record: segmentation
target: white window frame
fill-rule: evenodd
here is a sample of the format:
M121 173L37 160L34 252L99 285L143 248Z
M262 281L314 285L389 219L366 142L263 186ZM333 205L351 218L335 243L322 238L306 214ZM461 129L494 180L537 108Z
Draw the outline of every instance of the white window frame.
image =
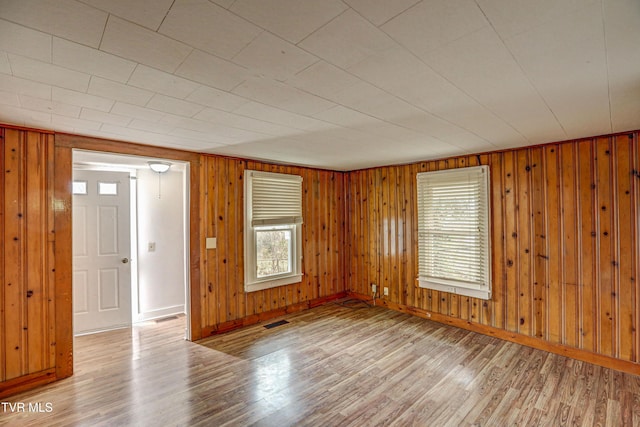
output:
M490 226L489 167L485 165L431 172L417 173L418 229L418 282L420 287L488 300L491 299L491 265ZM446 229L440 229L440 234L464 236L474 236L477 244L471 246L461 240L460 249L440 247L434 237L442 225L440 212L434 203L437 197L437 190L443 191L453 186L458 186L458 191L464 191L467 197L472 197L478 207L473 216L465 218L465 224L455 224L454 231L449 228L453 223L448 220ZM455 272L463 264L467 265L472 279L460 279ZM442 266L446 269L448 264L453 272L450 277L443 273L439 275L436 270L442 271ZM452 193L441 193L444 197L450 197ZM443 255L449 251L450 259Z
M302 236L301 229L303 221L302 212L302 177L297 175L284 174L250 170L244 170L244 186L245 204L244 227L244 263L245 271L244 286L245 292L251 292L302 282ZM291 230L291 272L261 278L257 277L257 231L271 228L275 229L285 227ZM273 186L274 190L273 194L258 190L266 185ZM256 198L262 198L262 208L253 205ZM286 198L290 203L282 202Z

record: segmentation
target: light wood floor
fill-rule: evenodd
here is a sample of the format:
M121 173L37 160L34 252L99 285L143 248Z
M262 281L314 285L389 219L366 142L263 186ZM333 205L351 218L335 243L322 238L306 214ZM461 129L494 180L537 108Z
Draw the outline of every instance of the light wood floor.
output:
M330 426L395 425L441 426L574 425L640 426L640 378L380 308L350 308L332 304L285 317L290 323L270 329L257 325L195 343L183 341L184 318L118 331L78 338L75 343L76 371L72 378L4 400L9 402L50 403L54 411L47 413L0 413L0 425L115 425L164 426L168 425L237 426L251 425L268 426L307 425Z

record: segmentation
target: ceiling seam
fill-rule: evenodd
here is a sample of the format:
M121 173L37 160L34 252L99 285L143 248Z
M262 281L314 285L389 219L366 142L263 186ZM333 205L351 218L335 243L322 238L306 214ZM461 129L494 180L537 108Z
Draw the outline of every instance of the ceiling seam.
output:
M160 34L159 31L159 30L168 16L172 9L174 5L176 0L173 0L170 6L167 10L163 18L155 30L156 33Z
M293 44L308 53L310 53L305 49L299 46L302 43L307 39L330 24L350 10L353 10L350 6L346 5L347 7L340 13L325 23L308 34L300 40L298 42L294 43Z
M405 50L430 69L435 73L461 92L466 95L501 121L521 136L526 141L530 141L516 129L506 122L494 112L485 106L437 72L429 65L424 62L409 49L389 35L388 33L372 23L353 8L349 7L339 15L307 36L296 45L304 51L314 56L319 57L314 53L309 51L303 47L298 45L306 39L348 11L351 10L378 30L392 41ZM358 76L350 71L339 66L321 57L318 58L332 65L353 77L368 84L397 99L402 101L423 112L431 115L453 126L464 130L469 133L490 144L495 146L495 144L473 131L422 107L418 106L398 95L390 92L369 81ZM429 136L442 142L449 145L454 145L439 138L420 130L409 128L384 120L385 122L390 123L403 128ZM319 95L314 94L303 89L299 89L306 93L313 95L342 106L349 109L354 109L350 107ZM415 4L407 9L407 10L415 6ZM365 114L358 110L353 110ZM376 118L380 120L384 119Z
M228 8L225 8L230 11L230 10L237 2L237 0L232 0L232 1ZM211 2L215 3L215 1L210 0L208 1L213 1ZM223 6L217 5L221 7Z
M101 49L102 42L108 21L111 16L110 12L107 17L99 45L95 47L83 44L76 41L63 38L51 34L51 65L53 65L68 70L89 75L89 83L86 90L80 93L90 94L89 89L94 76L115 83L121 84L132 88L144 90L150 90L129 83L130 80L135 70L141 65L166 74L180 78L200 86L216 89L244 99L250 102L259 102L259 101L231 92L246 81L246 80L237 84L233 88L228 90L206 84L175 73L180 67L189 57L196 50L215 57L221 60L246 69L246 67L230 60L193 47L189 45L184 45L191 47L191 51L172 73L157 68L153 66L142 63ZM80 71L74 68L70 68L62 65L53 64L53 37L57 37L63 40L93 49L99 52L130 62L135 63L133 70L124 83L120 81L105 77L98 76L94 74L90 74L83 71ZM49 84L52 88L59 87L64 89L71 90L51 83L47 83L36 80L19 77L14 74L13 69L11 69L11 75L17 78L22 78L28 81L43 84ZM11 21L6 21L21 26L42 33L40 30ZM138 24L118 16L118 19L123 19L123 20L147 30L149 29ZM184 44L184 42L157 32L156 33L171 40ZM30 58L23 55L15 54L18 56L27 58L37 62L43 62L36 59ZM210 106L191 101L186 102L193 102L194 104L203 106L208 108L212 108ZM168 95L172 98L184 101L187 98L178 98ZM283 109L267 104L263 104L274 108ZM114 106L116 102L125 102L121 101L115 100ZM11 61L9 61L9 65L11 68ZM209 123L203 120L202 120L204 123ZM263 31L268 32L267 30L263 29ZM100 95L92 95L96 97Z
M295 114L298 114L298 113L287 110L250 98L231 92L236 88L244 83L245 81L239 83L233 88L229 90L222 89L181 76L174 73L179 69L180 65L171 73L156 68L116 54L103 50L99 47L95 48L88 46L87 47L98 50L100 52L128 61L136 63L136 66L141 65L147 66L158 71L179 77L197 84L202 85L223 91L250 101L250 102L254 102L287 112ZM491 143L481 136L470 130L457 124L452 122L410 102L401 97L386 90L334 64L332 64L350 75L395 98L423 112L425 112L449 124L464 130L484 141ZM310 95L343 107L360 113L392 125L414 132L428 136L449 145L455 145L442 140L430 133L429 133L386 120L354 109L351 107L337 102L325 97L313 93L300 88L294 88L309 95ZM297 47L303 51L321 60L324 60L306 49L295 44L272 33L268 30L250 21L243 17L238 15L232 11L227 10L235 16L279 38ZM345 13L349 10L353 10L355 14L361 15L349 6L344 11L337 15L329 21L308 35L298 43L300 43L310 36L323 28ZM247 68L223 57L200 50L192 47L192 51L185 58L182 63L195 51L198 50L204 53L215 57L223 61L245 68ZM334 126L352 129L352 128L340 125L310 116L300 114L302 117L306 117L312 120L318 120ZM106 80L125 85L134 88L148 90L143 88L114 80L104 77L100 77ZM137 26L145 30L150 30L150 29L127 19L117 16L118 18ZM173 41L190 46L179 40L156 31L156 33ZM109 19L112 15L110 12L105 23L105 28L103 31L103 37ZM84 93L89 93L88 91L93 75L90 75L90 81L87 89ZM379 30L382 32L392 40L395 42L385 31ZM73 71L78 71L74 69L61 66L63 68ZM195 119L205 123L209 123L211 122ZM266 123L279 124L272 122L268 122ZM76 41L70 40L71 42L76 43ZM238 115L237 113L228 112L230 113ZM119 103L124 101L115 101ZM204 105L202 104L194 103L198 105ZM240 116L244 117L249 117L251 116ZM212 108L205 105L205 107ZM298 130L302 129L292 128ZM102 44L102 39L100 44Z
M487 111L497 119L510 128L524 139L525 141L530 142L528 138L517 129L513 125L509 123L490 108L485 105L465 90L461 88L436 70L410 49L385 31L380 29L383 33L400 46L413 57L427 67L435 74L451 85L453 87L472 100L479 106ZM468 129L458 124L451 122L454 125L464 129L495 146L492 141L489 141L485 138ZM444 120L445 119L432 112L429 113ZM473 32L482 30L479 29Z
M314 55L317 60L300 70L294 73L294 76L297 76L313 67L314 66L323 61L323 59L319 57Z
M479 0L474 0L475 4L483 15L494 32L516 64L531 86L543 102L558 124L562 130L566 138L569 138L566 130L554 111L550 106L544 96L540 93L538 89L515 56L502 37L495 27L493 23L477 1Z
M95 49L99 51L102 51L102 49L101 49L104 38L106 31L107 26L111 15L112 14L108 13L104 23L102 31L98 45Z
M401 15L413 8L417 6L418 4L422 2L422 0L418 0L403 10L392 16L385 21L378 25L377 25L370 21L373 25L377 27L382 31L384 32L381 27L385 25L400 15Z
M59 38L59 39L75 43L82 46L98 50L98 48L87 44L83 43L61 36L45 31L39 28L34 27L18 22L14 21L4 18L0 18L0 21L4 21L44 35L46 35L52 38ZM33 58L20 54L15 55L35 60L38 59ZM48 62L42 61L38 61L46 63Z
M453 126L466 131L471 134L486 142L492 143L485 138L466 128L434 113L422 107L418 106L398 95L390 92L387 90L373 83L354 74L350 71L328 61L322 58L322 60L341 70L351 76L359 80L404 103L424 113L428 114ZM355 111L359 113L395 126L431 137L449 145L454 145L443 140L426 132L395 123L383 118L372 115L355 109L350 106L346 105L325 97L306 90L307 89L298 88L298 89L310 95L312 95L333 103L339 106Z
M268 31L264 29L262 29L262 31L258 33L230 58L228 61L238 65L234 60L235 59L244 51L255 41L263 34ZM283 39L281 39L284 41L289 43L291 43L287 41Z
M338 88L335 90L325 90L327 86L315 83L316 81L320 81L322 79L306 79L299 83L295 76L297 75L304 74L300 77L306 77L306 75L312 73L304 73L311 68L314 71L319 69L321 65L326 62L321 58L324 57L331 57L331 55L324 55L322 57L315 54L309 53L316 61L311 64L306 66L302 70L297 67L286 68L292 71L285 74L284 80L280 80L276 77L269 77L264 79L265 84L269 84L277 90L276 84L286 82L284 83L293 90L298 91L301 95L305 93L314 99L302 100L307 104L312 105L314 104L313 100L317 99L319 103L321 99L328 101L330 105L325 107L320 111L316 112L316 109L312 109L306 108L301 111L308 111L304 113L297 112L296 106L291 103L289 99L284 99L261 96L259 91L248 91L243 94L241 90L239 94L232 92L244 83L245 85L247 81L239 83L231 89L219 89L209 83L204 83L185 77L180 76L173 71L162 70L157 68L148 66L135 60L124 58L130 64L119 64L116 60L119 56L100 50L106 36L106 29L111 15L107 12L106 21L103 21L104 23L102 34L97 48L93 46L86 45L72 40L69 42L76 45L75 49L79 51L81 46L86 46L94 52L91 56L95 55L100 61L105 60L106 65L125 69L123 74L121 71L119 74L107 73L110 77L108 78L92 75L93 71L78 71L75 69L83 67L87 68L84 64L80 66L76 66L74 62L66 63L62 62L60 55L55 53L61 49L54 50L54 45L59 48L61 40L69 40L66 38L60 37L53 34L45 33L38 29L34 29L34 32L42 33L49 36L49 43L51 47L49 62L59 69L55 69L51 70L56 73L61 73L65 70L69 70L84 74L88 73L90 78L88 87L83 88L71 89L67 86L63 86L62 80L52 80L50 81L41 76L44 74L36 74L32 77L19 77L20 80L24 80L25 84L31 82L48 86L48 88L43 87L41 91L37 92L34 91L34 97L38 97L40 93L43 98L47 99L47 94L49 99L53 101L52 93L56 92L58 96L58 88L62 88L66 91L72 92L75 91L79 94L85 93L100 97L111 97L109 93L104 91L100 92L93 90L90 91L89 86L97 80L93 78L102 79L106 81L113 81L114 83L121 84L124 82L122 94L127 94L126 88L138 88L144 90L148 90L136 85L135 84L136 79L133 79L133 73L140 70L146 66L151 70L153 69L157 70L158 78L153 80L150 91L156 92L158 96L163 95L167 96L167 101L175 99L177 104L181 99L184 102L188 102L195 106L213 110L211 115L203 115L202 117L208 117L219 122L219 115L215 113L215 110L219 110L221 114L230 114L229 118L231 122L241 122L240 118L245 117L251 120L255 120L256 127L259 129L265 129L260 127L258 122L267 123L272 123L276 126L282 127L284 129L275 129L275 132L270 132L272 133L282 134L287 128L295 131L299 130L314 133L316 128L322 128L322 123L326 123L337 131L341 128L353 130L353 132L346 133L344 136L340 136L340 140L355 140L356 137L359 141L365 133L372 135L376 134L376 127L380 127L391 134L393 133L393 128L404 137L396 137L397 140L401 140L405 137L411 141L418 140L420 135L428 136L431 132L431 129L440 129L442 130L436 133L443 135L444 140L449 140L453 141L455 137L455 133L459 132L462 136L464 131L468 132L466 138L468 139L472 139L473 142L472 135L476 135L479 139L478 144L482 141L487 142L485 138L480 137L475 133L470 131L464 127L437 115L428 110L428 107L437 111L442 111L438 104L432 105L428 100L429 92L423 97L417 98L411 94L411 86L405 85L398 86L393 83L398 76L394 77L395 73L388 76L387 75L381 76L389 78L379 79L374 76L370 76L368 78L361 78L357 75L340 67L335 68L337 74L339 69L344 73L343 76L337 76L345 78L333 82L329 87L329 89ZM614 67L616 63L616 54L613 41L616 32L606 27L607 21L604 14L605 8L604 0L601 0L599 5L602 12L601 18L603 27L602 32L605 41L604 50L604 59L602 56L602 51L596 51L595 54L606 61L605 62L607 83L607 91L609 107L609 119L611 131L613 128L613 114L612 107L613 101L612 96L616 94L616 81L610 79L615 79L616 75ZM507 40L510 45L513 45L511 37L507 37L507 34L504 34L505 39L500 36L486 14L485 13L485 18L489 23L505 48L511 57L519 67L521 73L528 80L521 82L524 87L527 81L533 90L531 93L532 99L536 99L534 93L538 95L539 99L543 101L547 109L553 116L560 129L566 134L566 132L559 119L551 108L546 99L541 94L533 83L532 79L537 77L534 71L531 71L531 77L524 72L525 69L530 70L526 66L526 60L521 64L517 61L514 52L518 54L519 57L523 57L517 49L512 52L506 45L505 40ZM379 98L386 99L391 104L399 103L397 110L402 112L406 112L407 117L405 119L404 115L394 114L395 109L383 108L379 108L382 104L378 103L372 107L370 101L375 101L376 97ZM170 121L184 116L178 114L147 107L151 110L162 113L163 118L154 120L161 121ZM365 97L360 96L356 98L341 96L341 93L346 89L353 88L351 87L360 89L367 96ZM469 99L478 102L475 98L471 96L440 74L431 69L435 74L433 80L437 82L438 80L443 79L443 83L446 81L463 94L467 95ZM21 75L26 76L22 62L14 61L13 64L9 60L7 69L14 77L14 72L13 68L18 68L16 71ZM470 127L474 129L478 128L481 134L490 134L492 130L488 127L483 130L482 126L477 126L478 121L474 120L470 115L469 120ZM235 64L244 69L248 68L235 63L234 59L236 59L237 54L230 60L217 55L202 51L206 55L212 58L218 57L222 61L229 64ZM182 85L189 89L187 82L193 82L193 88L188 95L181 95L190 91L188 90L176 91ZM197 119L185 117L187 119L196 121L199 123L215 125L217 124L212 121L204 119ZM189 56L195 50L191 45L192 51L186 53L185 57L175 70L177 70L183 65ZM249 44L253 43L260 35L265 33L274 34L264 28L263 31L254 37ZM288 45L296 46L297 45L279 36L273 35ZM167 144L169 133L158 133L157 135L163 136L162 141ZM230 2L224 2L230 5L226 8L227 10L242 2L237 2L233 0ZM33 68L37 68L39 60L34 59L28 65ZM200 100L196 102L186 99L190 96L195 93L199 96L195 98ZM373 28L376 28L383 33L385 33L381 29L370 21L359 14L362 18L371 24ZM451 120L457 120L458 118L457 114L444 112L442 114L448 114L451 118ZM122 101L113 100L109 111L114 111L113 107L118 103L125 103ZM65 98L61 98L70 103L68 104L59 103L62 105L67 105L72 106L76 105L74 100L68 100ZM19 58L25 55L25 51L17 50L16 58ZM423 125L425 121L429 122L429 120L434 120L434 126L425 126ZM612 52L608 52L607 38L607 34L612 47ZM475 93L473 86L469 86L463 83L462 87L466 87L473 93ZM359 70L349 67L356 73L363 76L367 76L366 73L359 72ZM420 88L420 75L416 76L415 84ZM443 143L448 147L452 148L456 146L455 141L452 143ZM484 15L484 11L480 7L478 3L485 4L481 1L476 0L476 5ZM174 105L170 105L166 109L170 111L182 111L178 109L170 108ZM388 90L383 89L375 84L371 83L369 80L376 82L383 87L387 87ZM478 103L478 107L482 107L487 108L486 112L494 112L482 104ZM340 12L338 16L348 11L349 7L345 6L343 1L343 7L348 8ZM81 107L81 112L93 108L90 106ZM184 43L170 37L163 35L161 37L165 37L169 40L175 40L179 43ZM296 123L296 127L294 128L288 126L287 122ZM343 114L335 113L339 112L338 106L345 109ZM548 95L550 100L554 99L547 90L542 91ZM102 123L100 127L107 127L113 125L108 123ZM326 111L334 108L334 112L322 114L322 111ZM599 81L602 83L604 73L600 72ZM339 83L346 80L347 84L345 85L336 85L335 82ZM133 71L126 77L126 70L132 68ZM596 13L594 23L593 25L598 25L598 18ZM208 0L217 7L221 5L212 0ZM329 23L326 23L318 29L314 30L311 34L313 34ZM131 56L140 56L137 52L131 51ZM102 58L97 57L98 52L102 53L106 56ZM275 137L286 139L288 134L284 133L284 136L277 136ZM193 139L186 137L185 140L189 140L200 141L197 137ZM406 8L405 12L411 8L415 7L416 3ZM525 32L526 26L519 26L520 30ZM425 114L421 120L419 111L423 111ZM165 19L171 13L171 9L165 14ZM239 129L249 129L249 125L244 127L237 127ZM480 93L479 99L488 98ZM26 29L30 27L20 24L16 24ZM54 58L57 61L62 65L53 64ZM172 8L175 3L181 4L175 0L172 0ZM56 42L52 37L58 37L60 42ZM176 82L168 80L171 77L175 77ZM82 129L82 123L78 123L78 129ZM258 134L262 134L262 131L250 131ZM384 22L386 23L398 16L399 15L395 15L394 17ZM103 96L97 95L93 95L93 93L103 93ZM391 71L402 68L400 67L393 67ZM249 68L257 73L260 72L254 68ZM549 118L548 123L552 124L554 121ZM202 141L203 148L208 141ZM497 106L497 111L502 111L501 107ZM83 3L87 3L88 0L79 0ZM308 52L298 46L297 46L303 52ZM375 123L368 120L367 117L371 118L372 121L375 120ZM194 122L193 126L197 128L198 124ZM406 129L408 132L401 132L401 129ZM501 28L498 21L496 21L496 25ZM45 47L46 43L42 43L40 46ZM426 75L430 74L425 67ZM594 5L596 6L595 12L597 13L598 5ZM429 58L425 56L425 61L429 61ZM380 90L379 95L376 95L376 91ZM248 140L242 142L251 142L250 137ZM429 65L425 63L424 65L430 69ZM596 37L598 33L598 29L596 27ZM73 36L80 38L87 38L80 36ZM324 94L325 96L318 95L315 93ZM445 127L446 122L451 125ZM505 117L510 117L509 114L505 114ZM120 75L127 78L123 80ZM404 120L414 118L417 120ZM436 141L441 139L433 137ZM610 11L607 7L610 16L612 16ZM326 33L326 30L321 32L321 34ZM254 24L256 28L262 28ZM200 80L204 81L208 80L205 78ZM182 80L183 83L176 80L178 79ZM544 84L540 88L545 89ZM122 132L127 131L123 127ZM359 132L359 134L355 134L355 130ZM414 61L408 60L409 64ZM202 88L202 93L196 93L201 90ZM168 89L164 91L163 86ZM606 120L604 114L602 119ZM113 15L114 18L119 16L117 15ZM418 60L424 63L419 57ZM161 35L162 34L156 31L157 34ZM443 75L448 75L445 71ZM169 95L168 93L173 93L174 95ZM346 116L346 121L342 116ZM164 18L161 25L165 22ZM441 69L437 64L434 65ZM142 27L148 30L148 27ZM140 105L139 103L131 105ZM423 107L419 107L418 105L423 105ZM66 126L64 123L60 126ZM189 130L186 126L183 128ZM271 136L271 133L265 135ZM494 19L495 15L491 14ZM30 58L28 55L25 59ZM45 64L46 60L41 63ZM439 75L438 79L434 78ZM318 118L318 116L323 117L325 118ZM462 148L466 151L469 149ZM491 12L489 8L487 12ZM410 51L406 53L414 53ZM111 58L107 58L108 54ZM157 88L161 88L159 92ZM121 97L119 99L127 99ZM55 112L53 116L57 116ZM389 127L385 126L385 122ZM260 142L259 138L256 142ZM328 65L331 62L327 61ZM134 82L133 85L129 82ZM301 87L306 88L308 89L302 89ZM176 93L180 96L175 96ZM247 107L242 107L243 104ZM306 28L310 30L313 28ZM353 85L352 83L351 79L353 79ZM488 105L495 105L491 103ZM238 126L244 125L242 123ZM350 78L347 76L353 76ZM212 88L209 90L206 88ZM374 96L368 96L372 94ZM88 126L86 129L90 129ZM349 135L355 135L352 137ZM233 15L238 16L234 13ZM260 107L262 104L263 108ZM210 48L210 46L205 47ZM393 62L388 63L393 64Z
M343 71L353 77L361 81L366 83L392 97L436 118L456 127L464 130L484 141L493 145L490 141L472 131L434 113L410 102L405 99L382 88L373 83L354 74L350 71L339 66L298 45L345 13L350 10L360 16L368 22L361 14L349 6L347 9L308 35L295 45L303 51L320 59ZM410 128L360 111L331 99L294 86L298 90L327 101L367 116L404 129L423 134L449 145L454 145L421 130ZM392 41L408 51L408 49L399 43L384 31L371 23L371 25L379 30ZM330 122L327 122L337 126L344 127ZM313 118L313 116L307 116Z

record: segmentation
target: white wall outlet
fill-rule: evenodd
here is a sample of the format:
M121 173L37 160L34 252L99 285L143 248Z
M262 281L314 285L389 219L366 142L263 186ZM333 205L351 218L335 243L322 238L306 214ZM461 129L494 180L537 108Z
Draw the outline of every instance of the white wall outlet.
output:
M384 287L383 290L383 292L384 296L388 296L389 294L389 289L388 287Z
M156 243L154 242L149 242L148 245L148 252L155 252L156 248Z
M376 294L377 290L377 285L372 283L371 285L372 293L375 294Z

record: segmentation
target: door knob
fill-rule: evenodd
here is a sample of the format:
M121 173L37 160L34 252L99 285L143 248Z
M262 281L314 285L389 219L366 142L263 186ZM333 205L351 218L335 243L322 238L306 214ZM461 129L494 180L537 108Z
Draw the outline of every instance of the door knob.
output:
M125 259L124 257L121 261L123 264L127 264L129 261L129 259L125 257Z

